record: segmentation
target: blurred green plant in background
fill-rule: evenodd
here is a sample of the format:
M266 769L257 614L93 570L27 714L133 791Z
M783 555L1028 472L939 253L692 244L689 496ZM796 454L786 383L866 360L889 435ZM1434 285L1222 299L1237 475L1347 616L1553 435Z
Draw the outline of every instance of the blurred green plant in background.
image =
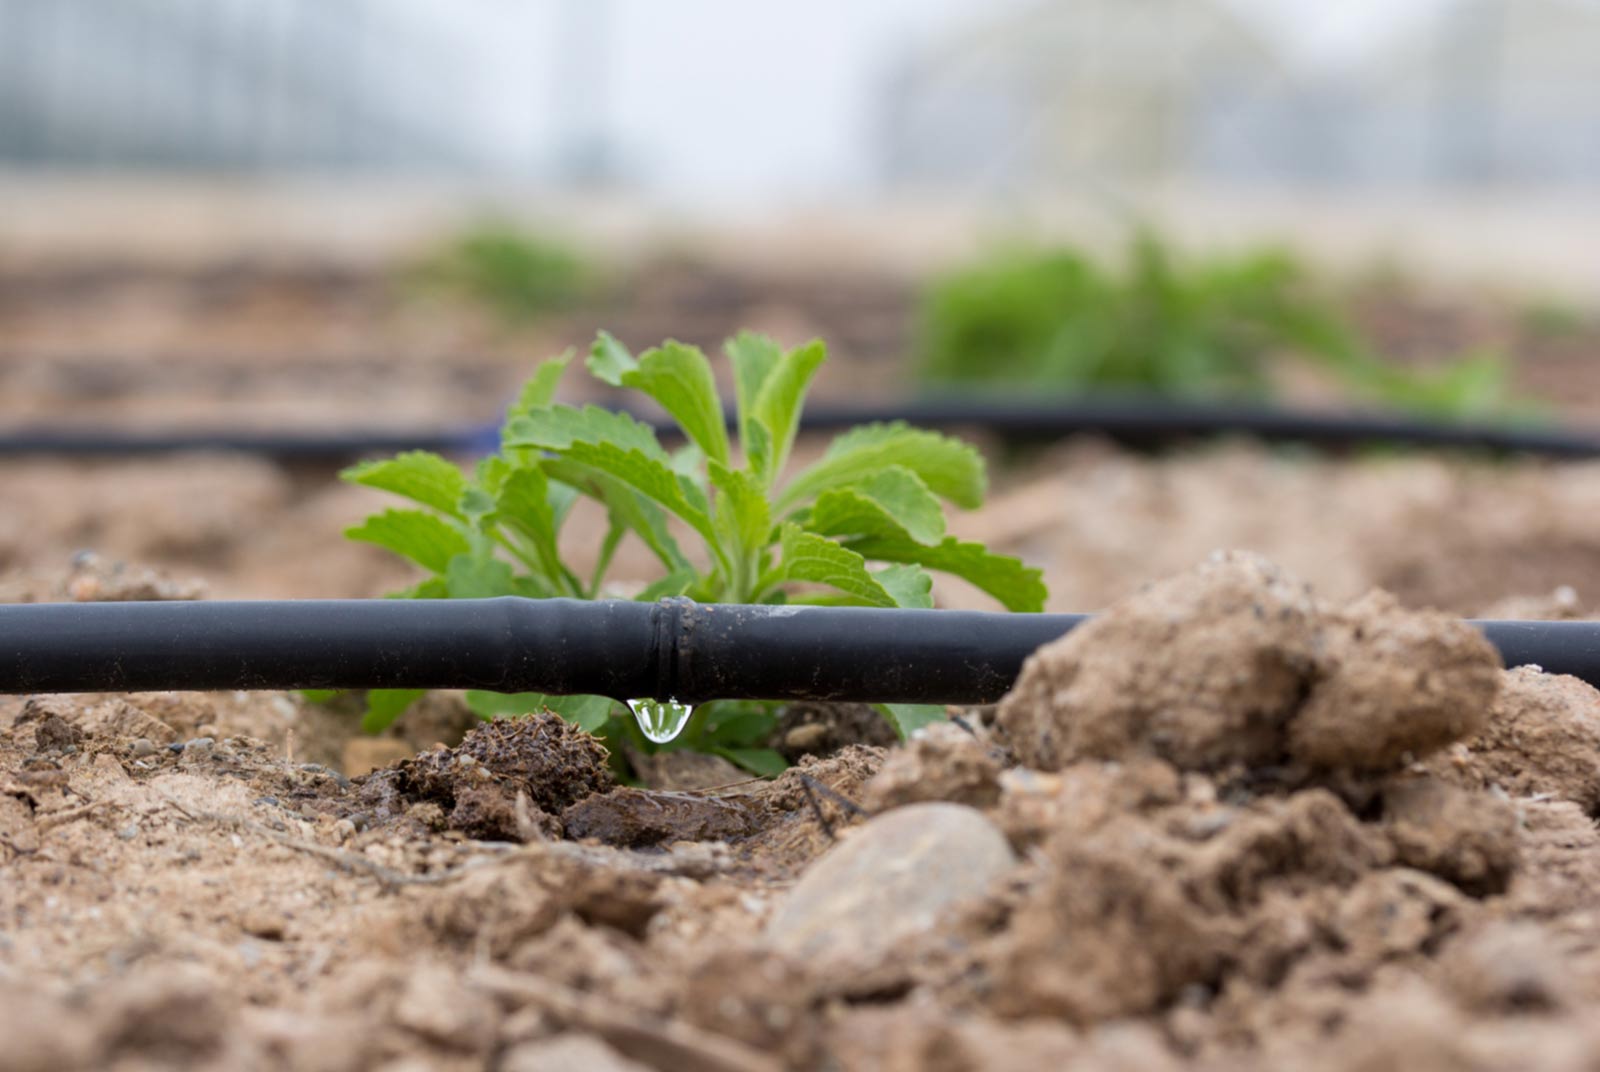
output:
M457 295L483 305L509 325L521 326L552 312L572 307L593 291L598 281L597 272L576 250L560 242L506 221L486 220L460 233L424 259L414 274L418 283L427 289Z
M1458 417L1506 410L1506 362L1491 352L1469 353L1432 369L1403 368L1379 355L1331 301L1313 287L1303 267L1286 251L1267 247L1235 255L1180 259L1156 233L1142 229L1133 237L1124 266L1110 268L1073 249L1007 249L938 280L923 295L920 330L920 372L928 384L1048 387L1066 392L1135 393L1187 398L1270 398L1276 390L1275 363L1295 359L1321 371L1356 398L1435 416Z

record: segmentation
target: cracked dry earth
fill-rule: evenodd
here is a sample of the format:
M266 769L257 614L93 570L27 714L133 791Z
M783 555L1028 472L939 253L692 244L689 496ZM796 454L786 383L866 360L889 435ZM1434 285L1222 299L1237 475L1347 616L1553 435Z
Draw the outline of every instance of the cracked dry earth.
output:
M671 1070L864 1069L1586 1069L1600 1067L1600 1027L1589 1014L1600 987L1600 693L1573 679L1499 667L1494 650L1451 617L1407 609L1382 593L1331 603L1260 557L1227 554L1121 599L1097 620L1036 653L1008 698L892 748L849 744L775 779L683 792L617 787L599 744L549 715L492 724L353 780L263 739L299 702L277 694L11 698L0 709L0 1068Z

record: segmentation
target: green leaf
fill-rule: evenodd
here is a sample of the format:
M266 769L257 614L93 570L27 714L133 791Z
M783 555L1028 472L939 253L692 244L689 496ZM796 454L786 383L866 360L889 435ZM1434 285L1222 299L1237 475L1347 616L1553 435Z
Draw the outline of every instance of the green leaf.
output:
M557 540L559 522L556 508L553 504L554 488L540 468L533 466L518 466L496 456L483 460L478 467L478 479L493 499L493 510L486 514L478 514L481 504L470 490L462 499L463 510L485 530L496 525L503 525L519 538L533 553L545 581L557 585L563 570Z
M666 458L657 459L612 442L595 443L575 441L560 452L560 457L546 461L547 471L570 483L580 482L568 478L574 467L608 476L626 485L676 515L696 530L711 546L717 542L705 495L692 482L672 471Z
M518 716L550 710L589 733L594 733L604 725L616 703L608 697L589 695L562 696L538 693L522 693L508 694L469 689L465 694L467 705L482 719L489 720L497 717Z
M335 689L301 689L300 694L307 702L315 704L327 704L340 695L343 690Z
M417 689L373 689L366 692L366 708L361 725L363 732L376 735L387 728L414 702L425 694L427 690Z
M573 482L593 484L598 497L605 503L612 522L621 523L636 533L669 571L690 570L689 563L668 529L666 514L659 506L626 484L603 474L587 471L577 466L565 466L558 458L547 463L552 469L571 477Z
M557 357L542 362L522 387L516 400L508 411L508 416L521 414L551 406L554 402L557 387L575 352L570 348Z
M753 415L756 401L770 373L783 358L783 350L770 336L745 330L725 342L724 351L733 367L737 401L742 415Z
M783 356L782 348L770 337L744 330L724 344L724 351L733 367L741 444L751 471L764 476L768 472L772 433L756 416L756 405L762 386Z
M822 459L798 475L784 490L779 499L780 509L795 506L829 489L860 483L893 466L901 466L917 475L932 492L965 508L981 506L986 484L983 460L972 446L938 433L914 428L898 421L861 426L835 439Z
M446 514L461 517L458 504L466 485L466 479L456 465L436 454L425 451L412 451L402 453L391 459L363 462L345 469L339 476L348 482L387 491L408 498Z
M484 554L459 554L450 559L445 575L449 597L457 599L498 597L512 593L514 581L513 571L507 563Z
M769 473L771 453L771 436L766 426L758 420L751 420L744 425L741 434L741 444L747 469L760 480L764 488L770 488L771 479L765 474Z
M383 598L394 599L440 599L448 597L448 586L443 577L436 576L427 578L415 585L385 594Z
M683 595L692 584L699 578L694 570L686 568L677 570L647 586L635 597L637 601L651 602L666 597Z
M995 598L1011 611L1033 612L1042 611L1047 594L1040 569L1026 566L1017 558L991 553L979 543L963 542L954 537L948 537L936 546L929 547L901 538L874 536L849 541L848 546L868 559L888 562L915 563L927 568L959 576Z
M706 457L703 451L695 443L690 443L671 453L669 465L672 470L679 475L703 484L701 476Z
M369 517L360 525L345 530L345 537L378 545L413 561L433 572L444 574L452 557L469 552L471 548L465 535L450 523L432 514L410 509L391 509Z
M637 367L637 363L627 349L608 332L600 331L592 345L586 364L591 373L604 382L614 387L621 386L624 375Z
M804 531L794 523L785 523L781 531L782 561L773 579L777 581L797 581L824 584L846 594L858 603L871 606L890 607L896 605L893 596L868 571L861 555L825 538Z
M845 537L883 535L909 539L924 545L937 545L945 537L945 521L940 503L920 477L904 466L893 466L848 487L828 490L817 497L806 523L808 530L825 535Z
M509 420L502 432L502 444L508 448L530 447L564 452L577 443L610 444L628 450L635 450L664 465L670 465L670 457L657 439L653 430L628 414L591 405L579 409L562 405L554 405L520 415Z
M691 441L701 449L708 459L726 465L729 461L729 446L723 410L710 364L698 348L670 341L641 355L636 366L620 375L620 384L647 393L671 415Z
M704 704L696 713L698 726L690 732L690 743L697 747L711 745L727 747L752 746L770 737L777 724L775 704L746 701L721 701Z
M782 755L774 750L761 748L742 748L714 747L710 750L715 754L721 756L741 768L762 777L776 777L788 769L789 765Z
M826 346L818 339L786 352L765 377L755 401L753 416L770 436L761 476L768 487L780 475L788 460L797 431L807 389L818 368L826 361Z
M709 464L710 479L719 494L716 512L716 522L740 551L748 555L760 550L769 542L772 526L769 504L756 478L741 470L730 469L712 460Z
M948 716L943 706L910 704L883 703L872 705L888 719L895 728L902 740L907 739L918 729L928 724L947 720Z
M904 608L931 609L933 605L931 592L932 578L919 566L912 564L900 564L873 572L874 577L892 597L896 606Z

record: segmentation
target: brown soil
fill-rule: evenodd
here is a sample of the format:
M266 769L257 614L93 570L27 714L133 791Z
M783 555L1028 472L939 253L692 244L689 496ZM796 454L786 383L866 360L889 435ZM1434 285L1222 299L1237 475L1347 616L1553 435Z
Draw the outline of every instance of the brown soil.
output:
M699 792L616 789L599 746L552 716L485 725L466 738L353 780L248 734L302 705L278 695L67 697L0 700L0 1068L546 1068L775 1069L1593 1067L1600 1038L1585 1010L1600 993L1600 934L1591 899L1599 877L1600 693L1574 680L1497 668L1493 653L1455 621L1371 596L1346 604L1320 602L1297 580L1257 557L1229 555L1129 596L1098 621L1036 654L1007 701L885 752L855 745L776 779ZM987 829L1003 831L999 857L939 856ZM898 830L887 819L932 806L927 827Z
M477 728L457 696L434 694L380 739L353 737L353 700L324 708L281 693L0 698L0 1068L616 1069L1589 1068L1600 1066L1600 1034L1586 1014L1599 994L1600 693L1570 678L1499 668L1475 636L1436 613L1585 618L1600 599L1600 467L1399 455L1336 459L1234 443L1151 458L1079 441L997 470L993 502L956 529L1046 567L1055 610L1115 609L1036 657L1012 698L899 745L863 710L792 710L775 742L801 765L772 783L744 781L724 767L631 756L652 790L616 786L594 742L550 717ZM582 334L560 322L508 337L469 311L410 307L389 284L344 273L206 268L191 272L26 273L0 278L0 386L7 418L317 426L357 411L392 426L491 419L531 360ZM375 596L414 579L388 555L337 536L385 498L332 482L330 470L207 457L0 463L0 600ZM846 395L889 383L906 328L903 290L894 281L757 279L688 263L619 301L629 318L589 315L636 343L673 335L708 343L747 323L794 339L822 333L844 357L824 390ZM1520 373L1581 413L1599 396L1581 334ZM1468 341L1506 327L1405 315L1381 330ZM604 519L576 512L569 547L580 570L598 543ZM650 576L647 556L625 544L614 571L623 585ZM1002 852L938 854L975 830L1000 837ZM992 607L964 585L940 583L941 605ZM932 806L941 810L909 834L877 820ZM816 877L863 875L833 895ZM1283 565L1224 555L1249 546ZM868 847L845 869L835 848Z

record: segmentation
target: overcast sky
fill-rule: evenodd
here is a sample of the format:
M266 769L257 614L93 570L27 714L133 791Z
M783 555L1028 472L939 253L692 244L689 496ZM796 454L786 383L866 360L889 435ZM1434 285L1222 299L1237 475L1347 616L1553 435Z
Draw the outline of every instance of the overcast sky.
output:
M519 165L546 170L577 133L599 127L612 143L629 178L662 198L734 204L823 197L871 182L878 88L896 60L917 42L957 33L963 21L988 17L1029 0L810 0L786 3L714 0L483 0L472 7L452 0L405 0L420 21L449 31L470 58L472 79L487 90L465 121L477 125ZM1339 63L1424 15L1441 0L1227 0L1310 63Z

